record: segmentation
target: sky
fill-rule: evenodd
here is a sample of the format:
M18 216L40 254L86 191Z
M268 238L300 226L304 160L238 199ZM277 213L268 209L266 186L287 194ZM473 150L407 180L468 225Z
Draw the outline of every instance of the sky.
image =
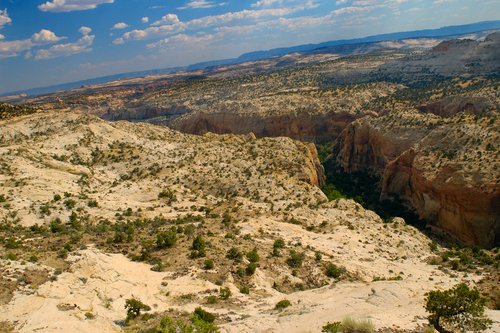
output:
M211 0L0 0L0 93L39 87L126 72L182 66L204 61L236 57L246 52L340 39L362 37L376 34L457 25L500 18L500 0Z

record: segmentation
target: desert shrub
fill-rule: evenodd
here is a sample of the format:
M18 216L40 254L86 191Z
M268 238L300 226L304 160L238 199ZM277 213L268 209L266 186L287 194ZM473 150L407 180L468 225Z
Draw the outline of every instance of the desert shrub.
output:
M281 238L274 240L274 242L273 247L276 248L281 249L285 247L285 241Z
M8 252L8 253L4 255L4 259L8 260L12 260L13 261L17 259L17 255L16 254L12 252Z
M259 261L260 259L258 252L256 248L253 249L247 253L247 258L251 263L255 263Z
M328 277L333 278L339 278L345 271L345 269L337 266L335 264L331 263L330 263L326 266L326 270L325 273Z
M193 317L196 317L200 320L204 321L208 323L213 323L215 320L215 315L205 310L200 307L197 307L194 311Z
M191 320L191 324L182 320L174 320L167 316L162 318L160 325L160 330L154 330L151 332L160 333L194 333L192 332L201 333L218 333L219 331L218 327L214 324L200 319L197 315L194 314Z
M291 302L289 300L285 299L280 301L275 305L275 309L279 311L281 311L290 306L291 306Z
M207 299L207 303L209 304L213 304L217 303L219 299L218 298L218 297L211 295L212 296L208 296Z
M205 257L205 251L206 245L205 241L202 236L197 236L193 241L191 249L192 249L191 256L193 258Z
M284 248L285 247L285 243L283 239L280 238L275 240L273 246L273 250L272 255L276 257L278 257L280 254L280 249Z
M492 321L484 315L484 307L487 300L480 295L479 291L475 288L471 289L464 283L460 283L452 288L444 291L431 291L427 293L425 299L426 303L425 308L430 314L428 317L429 323L438 331L442 333L447 333L451 330L455 330L466 331L466 330L479 331L484 330L491 326Z
M229 259L233 260L237 262L241 262L241 261L243 257L242 253L237 249L238 248L232 247L228 252L226 256Z
M42 216L48 215L52 215L51 214L50 206L48 204L44 204L39 207L39 211Z
M156 244L158 249L161 249L173 247L176 243L177 239L177 231L176 227L173 227L168 230L163 232L159 232L157 235Z
M88 206L89 207L94 208L98 207L98 202L95 200L90 200L90 202L89 200L87 204Z
M214 268L214 261L212 259L208 259L204 261L204 269L209 270Z
M253 262L250 262L247 266L245 270L246 274L249 275L249 276L254 274L256 270L257 266L257 264Z
M76 205L76 201L72 199L68 199L64 201L64 203L65 207L69 210L74 208Z
M322 329L322 333L336 333L340 331L341 326L341 322L335 322L331 323L329 322L323 326Z
M294 251L296 250L292 250L291 249L289 258L287 260L287 264L292 268L297 268L301 266L303 261L305 258L305 254L300 252Z
M57 194L56 193L53 197L53 201L56 202L61 200L61 195Z
M248 286L244 285L242 285L239 290L241 290L239 291L243 294L249 294L250 292L250 288Z
M168 199L166 200L171 201L175 200L175 196L172 191L168 189L164 189L158 194L158 198L161 199Z
M344 333L373 333L375 330L372 322L368 319L366 319L356 320L350 317L347 317L342 320L340 327L341 332Z
M127 314L126 321L127 322L136 318L140 315L141 310L147 311L151 310L150 306L149 306L134 298L130 298L132 299L127 299L125 303L125 309L127 310Z
M232 294L231 289L230 291L229 287L224 287L226 288L220 288L220 298L224 300L227 300Z
M52 233L56 233L61 232L64 230L64 226L59 218L55 218L57 219L54 219L50 222L49 227Z

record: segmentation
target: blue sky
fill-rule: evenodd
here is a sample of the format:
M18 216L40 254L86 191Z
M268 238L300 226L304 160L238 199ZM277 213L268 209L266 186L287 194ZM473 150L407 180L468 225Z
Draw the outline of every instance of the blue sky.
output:
M235 57L245 52L293 45L392 32L445 26L499 19L500 0L239 0L0 0L0 93L119 73L184 65L202 61Z

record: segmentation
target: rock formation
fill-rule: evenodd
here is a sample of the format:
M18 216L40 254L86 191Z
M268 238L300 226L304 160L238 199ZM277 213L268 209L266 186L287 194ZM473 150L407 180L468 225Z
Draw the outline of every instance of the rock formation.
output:
M472 115L458 114L450 118L443 118L432 115L424 115L416 111L395 112L379 118L364 118L349 125L339 137L335 150L337 163L347 172L360 171L376 174L381 178L380 187L382 197L396 195L405 200L424 219L437 229L447 232L470 245L497 246L500 240L500 191L498 170L498 121L495 114L485 115L475 119Z

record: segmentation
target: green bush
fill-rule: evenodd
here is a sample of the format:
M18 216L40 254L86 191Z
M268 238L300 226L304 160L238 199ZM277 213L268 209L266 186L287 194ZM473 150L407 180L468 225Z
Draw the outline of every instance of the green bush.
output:
M161 249L173 247L176 243L177 239L177 231L176 227L173 227L168 230L163 232L159 232L157 235L156 245L158 249Z
M248 260L252 263L255 263L259 261L260 259L259 255L256 248L254 248L254 249L248 252L247 255Z
M207 299L207 303L210 304L214 304L218 303L218 299L219 301L218 297L211 295L212 296L208 296Z
M95 200L91 200L87 202L88 206L89 207L94 208L98 207L98 202Z
M59 218L56 218L50 222L49 227L52 233L56 233L61 232L64 230L64 226Z
M64 203L65 207L69 210L73 209L76 205L76 201L72 199L68 199L64 201Z
M214 261L212 259L208 259L204 261L204 269L209 270L213 269L214 267Z
M188 323L182 320L174 320L167 316L162 318L160 325L160 330L154 330L151 332L158 333L194 333L192 332L201 333L218 333L220 332L218 328L215 324L201 320L197 315L193 314L191 321L193 323Z
M301 267L302 263L305 258L305 254L304 253L300 253L294 250L292 250L291 249L289 258L287 260L287 264L292 268L296 268Z
M484 307L487 300L480 295L479 291L475 288L471 289L464 283L460 283L452 288L444 291L431 291L425 294L425 299L426 303L425 308L430 314L428 317L429 322L435 329L441 333L447 333L451 330L455 330L466 331L466 330L479 331L484 330L491 326L492 321L484 315Z
M326 267L326 275L331 278L338 278L344 273L345 269L339 267L332 263L329 263Z
M231 289L230 291L229 287L224 287L226 288L220 288L220 298L224 300L227 300L232 294Z
M130 298L132 299L127 299L125 303L125 308L127 311L126 323L133 319L137 318L142 310L147 311L151 310L150 306L149 306L134 298Z
M275 305L275 309L279 311L281 311L290 306L291 306L291 302L289 300L285 299L280 301Z
M239 290L241 290L239 291L243 294L249 294L250 292L250 288L248 286L244 285L242 285Z
M253 262L249 263L245 270L246 274L250 276L254 274L256 270L257 266L257 264Z
M226 256L229 259L233 260L237 262L241 262L243 257L242 253L237 249L238 248L232 247L228 252Z
M168 201L172 201L175 200L175 196L172 191L171 191L168 189L164 189L158 194L158 198L161 199L168 199Z
M205 255L205 251L206 245L205 241L202 236L198 236L193 240L192 247L191 257L194 258L204 257Z
M338 333L340 330L341 326L341 322L335 322L331 323L329 322L323 326L322 329L322 333Z
M213 313L208 312L200 307L197 307L194 312L193 316L198 318L199 319L208 323L213 323L215 320L215 315L211 314Z

